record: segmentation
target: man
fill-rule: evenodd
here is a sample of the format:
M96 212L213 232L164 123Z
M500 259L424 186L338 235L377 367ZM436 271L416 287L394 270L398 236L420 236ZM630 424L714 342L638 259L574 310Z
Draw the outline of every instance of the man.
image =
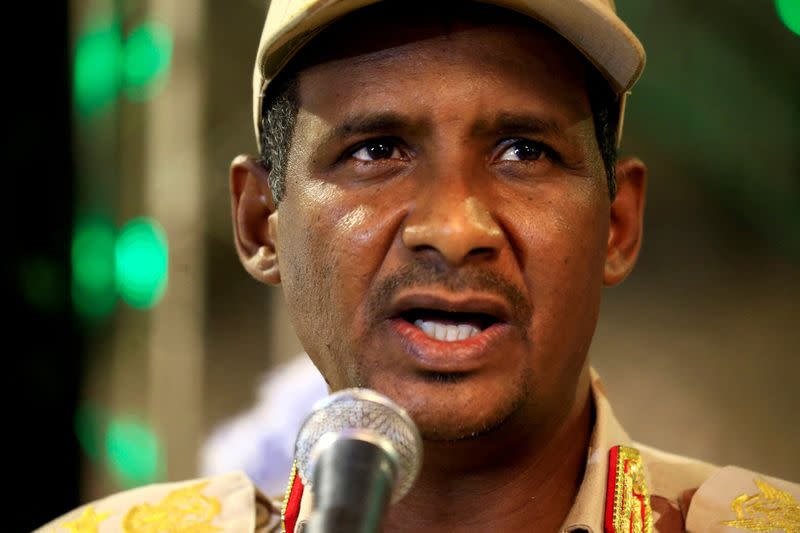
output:
M642 71L645 56L640 43L614 12L611 0L459 2L306 2L287 0L271 4L257 58L254 109L261 156L236 158L230 176L235 245L245 269L260 282L281 284L298 337L332 391L354 386L372 387L402 405L418 425L425 441L423 469L409 495L388 510L383 531L651 531L798 530L798 486L733 467L719 468L634 444L616 420L586 356L597 320L602 289L620 283L634 267L641 242L646 170L641 160L616 158L626 96ZM302 529L314 503L294 475L280 512L240 474L135 490L79 509L48 527L73 531L158 531Z

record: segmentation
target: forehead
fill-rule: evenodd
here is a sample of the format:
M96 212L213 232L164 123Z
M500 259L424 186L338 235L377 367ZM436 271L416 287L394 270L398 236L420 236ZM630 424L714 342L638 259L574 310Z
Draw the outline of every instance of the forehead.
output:
M542 81L553 80L585 90L587 63L581 54L566 40L544 25L530 18L509 10L485 4L462 2L457 4L441 1L431 3L425 8L414 8L414 3L383 2L360 10L333 24L319 35L296 57L290 70L304 72L320 67L371 69L375 76L391 74L391 69L379 68L395 60L403 60L415 55L421 69L428 59L444 59L444 63L456 63L463 58L465 47L472 62L482 63L489 69L507 68L535 70Z
M300 106L313 113L325 109L389 105L392 101L401 106L414 105L422 114L433 107L439 107L444 98L487 108L525 106L566 127L585 119L591 113L586 86L587 62L569 43L544 25L512 12L492 6L471 5L457 11L432 9L421 16L411 16L407 10L398 12L392 3L362 10L336 23L316 38L298 58L294 70L300 72ZM465 106L461 109L465 117L469 111ZM409 94L415 95L409 103Z

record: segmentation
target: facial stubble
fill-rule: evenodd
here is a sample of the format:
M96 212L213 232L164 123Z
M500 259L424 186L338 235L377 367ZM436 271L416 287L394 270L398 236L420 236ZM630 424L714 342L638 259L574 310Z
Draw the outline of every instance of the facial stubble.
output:
M421 256L414 261L406 264L398 271L379 281L369 293L366 302L366 317L369 328L367 335L379 335L378 328L391 314L390 304L398 292L416 287L435 287L451 293L473 291L497 295L508 304L510 311L508 322L520 333L522 344L528 344L528 330L532 315L532 307L521 291L499 274L481 267L468 267L452 269L436 258ZM426 386L437 390L433 397L419 400L422 405L415 406L420 413L416 420L425 439L436 441L455 441L477 438L500 428L520 410L528 398L531 385L530 371L527 365L505 385L503 393L497 396L503 400L484 418L466 423L463 411L470 409L469 403L452 402L452 398L458 398L462 387L468 387L473 376L469 374L428 372L418 376ZM369 387L369 380L363 377L370 375L368 369L359 366L357 373ZM425 416L431 413L439 413L439 416ZM440 416L446 412L451 416Z

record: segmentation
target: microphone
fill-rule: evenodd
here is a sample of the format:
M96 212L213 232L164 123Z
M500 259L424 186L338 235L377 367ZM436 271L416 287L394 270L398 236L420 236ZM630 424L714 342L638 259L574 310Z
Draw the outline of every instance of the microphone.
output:
M383 517L389 505L397 502L410 490L420 470L422 459L422 439L417 427L405 411L388 398L371 389L352 388L339 391L317 402L301 427L295 445L295 458L299 474L305 487L312 491L314 507L303 533L374 533L379 531Z

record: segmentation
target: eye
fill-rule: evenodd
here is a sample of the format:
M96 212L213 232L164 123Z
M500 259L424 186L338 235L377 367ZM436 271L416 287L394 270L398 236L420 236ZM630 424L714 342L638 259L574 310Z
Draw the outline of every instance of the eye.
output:
M505 161L536 161L542 158L546 153L546 147L539 142L523 139L510 140L510 142L500 156L498 160Z
M398 159L402 157L400 150L397 146L397 142L391 139L378 139L365 142L351 154L354 159L367 162L372 161L390 159Z

